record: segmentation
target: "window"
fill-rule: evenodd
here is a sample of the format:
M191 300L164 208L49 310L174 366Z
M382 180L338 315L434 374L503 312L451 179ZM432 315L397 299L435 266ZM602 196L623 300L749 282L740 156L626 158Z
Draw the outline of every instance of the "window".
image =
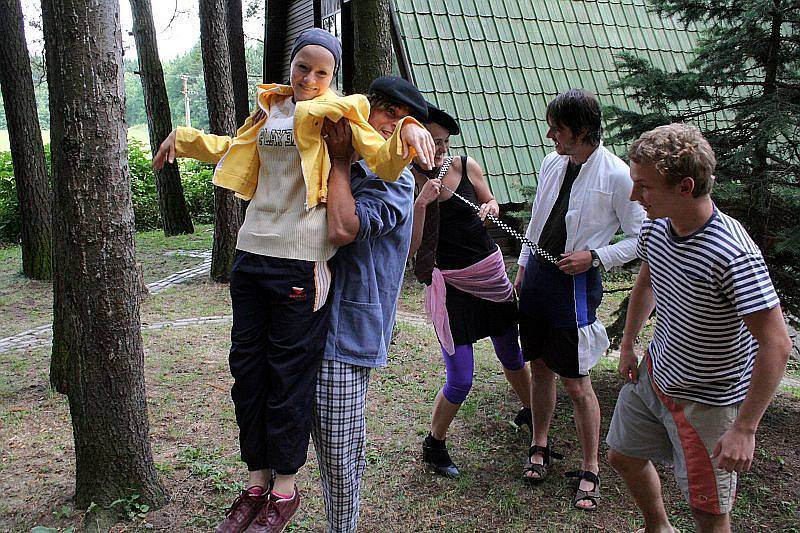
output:
M341 5L340 0L322 0L321 5L321 28L333 34L341 40L342 35ZM332 83L340 92L343 85L342 68L340 67L336 77Z

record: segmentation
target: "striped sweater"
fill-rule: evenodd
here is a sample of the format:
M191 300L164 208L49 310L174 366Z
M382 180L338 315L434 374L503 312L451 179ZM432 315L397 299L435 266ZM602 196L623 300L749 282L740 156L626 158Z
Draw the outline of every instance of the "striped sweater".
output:
M761 252L738 221L715 209L713 214L706 224L694 233L683 237L675 236L668 219L644 220L637 247L637 257L648 263L656 304L656 324L653 339L649 347L655 383L666 395L713 405L727 405L742 402L748 390L758 343L743 323L742 316L775 307L779 302Z
M306 188L303 180L301 157L295 142L293 127L295 105L289 96L275 102L256 138L257 148L261 162L257 186L238 235L237 249L265 256L314 261L326 261L332 257L337 249L328 240L325 204L305 209Z

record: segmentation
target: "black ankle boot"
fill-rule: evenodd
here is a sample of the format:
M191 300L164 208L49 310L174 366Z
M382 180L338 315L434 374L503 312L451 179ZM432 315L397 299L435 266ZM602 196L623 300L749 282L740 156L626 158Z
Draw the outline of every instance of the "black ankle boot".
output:
M449 478L454 478L459 477L460 473L450 457L446 447L445 440L438 440L429 434L425 439L423 443L423 461L437 474Z
M511 424L514 428L518 430L522 428L522 426L527 426L529 430L532 434L532 413L530 408L523 407L519 410Z

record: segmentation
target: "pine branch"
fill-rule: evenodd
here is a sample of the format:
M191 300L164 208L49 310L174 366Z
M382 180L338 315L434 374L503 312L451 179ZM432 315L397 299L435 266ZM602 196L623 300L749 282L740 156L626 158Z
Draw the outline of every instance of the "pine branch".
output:
M729 87L733 88L750 86L765 87L775 87L787 89L800 89L800 84L795 84L778 81L772 82L746 81L748 82L723 82L712 84L702 84L701 87Z
M750 102L736 102L734 103L728 104L692 113L680 114L675 117L680 121L684 121L688 119L704 116L711 113L715 113L732 109L740 108L749 105Z

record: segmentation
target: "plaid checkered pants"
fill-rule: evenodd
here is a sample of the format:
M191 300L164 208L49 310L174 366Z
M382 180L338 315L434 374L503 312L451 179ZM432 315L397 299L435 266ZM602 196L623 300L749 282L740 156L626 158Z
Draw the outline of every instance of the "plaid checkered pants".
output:
M366 465L366 440L365 403L369 378L371 369L335 361L323 360L318 377L313 414L312 436L320 468L329 532L356 532L360 506L360 484Z

